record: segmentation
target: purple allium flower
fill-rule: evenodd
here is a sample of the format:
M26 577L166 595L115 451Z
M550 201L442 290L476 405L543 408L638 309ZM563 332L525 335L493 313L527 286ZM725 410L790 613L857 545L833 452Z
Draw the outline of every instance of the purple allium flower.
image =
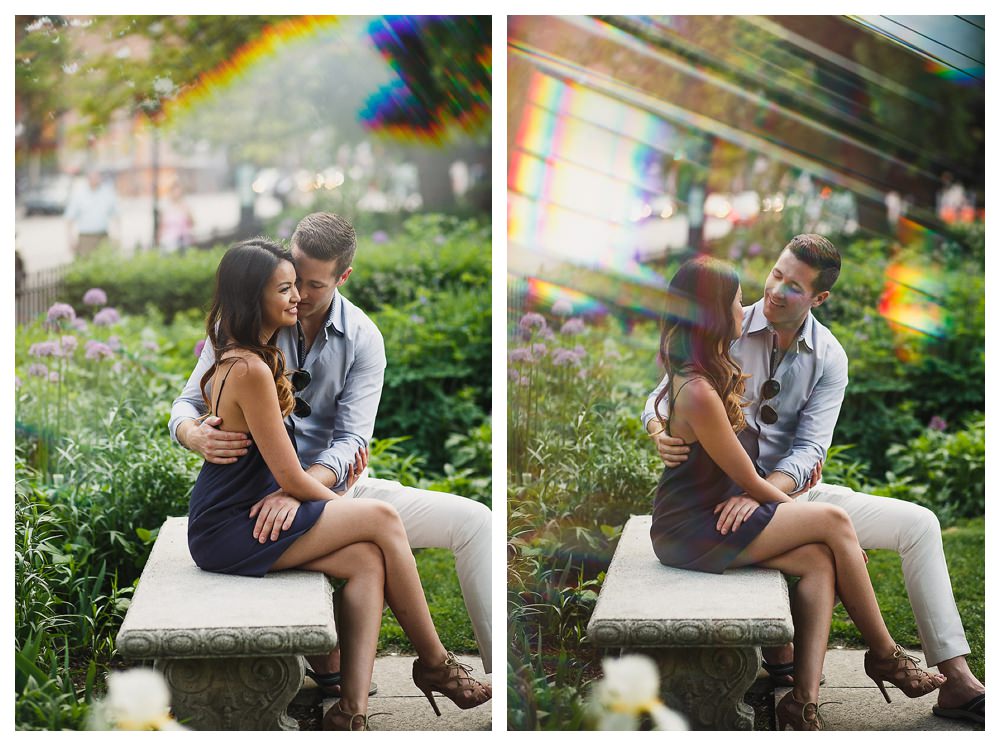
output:
M78 341L76 337L71 335L62 336L60 343L62 351L64 355L70 355L77 349Z
M55 371L50 371L48 377L48 381L51 383L58 383L60 380L59 372Z
M30 346L29 351L29 355L40 358L47 357L56 357L60 356L60 351L59 344L54 341L45 341L36 343Z
M93 319L93 323L98 326L110 326L119 323L120 319L120 316L116 309L109 307L105 307L96 313Z
M540 313L530 312L522 316L519 322L520 329L525 330L530 330L534 328L542 329L547 327L545 319Z
M105 306L107 303L107 295L101 288L91 288L83 295L83 301L86 305L97 306Z
M15 388L18 389L23 385L21 379L17 376L15 374Z
M572 364L578 364L578 359L572 350L570 350L563 348L558 348L553 353L552 357L554 365L560 367Z
M388 235L385 231L381 230L376 230L372 235L372 241L377 244L382 244L386 243L389 239Z
M512 382L517 383L520 381L520 373L514 368L508 368L508 377Z
M747 252L748 256L753 257L757 256L762 252L762 247L759 243L755 242L749 246Z
M54 303L48 310L46 319L50 322L56 322L61 319L65 319L72 321L76 317L74 309L70 305L63 303Z
M554 331L550 328L546 326L539 331L539 336L543 339L547 340L551 340L555 339L555 335Z
M511 362L534 362L534 359L531 353L531 349L526 347L520 347L508 351L508 360Z
M206 343L206 339L202 338L194 345L193 352L195 357L198 358L201 356L204 347Z
M585 328L583 320L577 317L575 317L567 320L562 326L559 332L564 335L575 335L583 332Z
M116 361L111 369L113 373L118 374L122 372L123 368L121 361Z
M109 337L107 342L108 346L114 351L118 351L122 349L122 345L119 337L115 335Z
M730 248L728 255L730 260L735 261L741 257L742 253L742 245L738 243L734 243Z
M157 342L153 340L145 340L142 344L143 348L149 351L154 352L158 352L160 348Z
M39 363L34 363L28 367L28 374L34 376L44 378L48 376L49 371L46 365Z
M944 431L947 427L947 421L938 415L934 415L929 422L928 427L933 430L940 431Z
M531 345L531 350L532 354L541 357L545 355L549 351L546 345L542 343L536 343Z
M418 301L421 305L425 305L428 303L428 299L426 295L422 294L420 294L417 299Z
M580 360L587 356L586 350L579 344L574 347L573 352L576 357Z
M413 313L410 317L410 321L416 324L424 324L424 318Z
M75 318L70 324L71 327L81 332L87 331L88 326L86 320L82 318Z
M106 344L96 340L88 340L85 344L85 357L89 360L98 360L113 357L113 350Z
M578 372L576 377L582 380L586 380L587 376L588 376L588 372L585 368L581 368Z
M568 316L572 314L573 308L572 304L564 298L560 298L553 303L551 310L554 315L563 316Z

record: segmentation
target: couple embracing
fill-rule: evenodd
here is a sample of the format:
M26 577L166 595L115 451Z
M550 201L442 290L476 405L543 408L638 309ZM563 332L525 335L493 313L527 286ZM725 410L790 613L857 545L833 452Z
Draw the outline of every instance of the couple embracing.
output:
M324 717L323 727L335 730L366 729L368 696L377 689L371 680L383 610L387 603L417 652L412 679L440 715L433 693L437 691L464 709L490 700L491 687L473 679L469 668L443 647L432 622L410 547L445 547L454 551L457 573L487 673L491 669L490 536L491 513L485 506L463 497L405 487L367 476L368 444L373 432L386 362L383 340L375 324L337 290L349 279L356 248L355 229L344 219L331 213L312 213L299 222L288 249L263 237L231 246L218 265L214 297L206 324L208 340L182 394L174 401L169 426L173 439L206 458L191 495L188 540L192 558L204 570L250 576L291 568L315 570L346 581L339 595L337 626L342 645L327 655L309 657L309 674L327 695L341 697Z
M807 234L793 237L770 270L761 300L744 309L738 275L728 263L702 256L684 263L670 282L668 308L659 348L667 373L647 401L642 420L666 466L657 487L651 529L654 552L664 565L716 573L746 565L769 567L800 578L793 597L794 646L764 651L771 677L793 687L777 705L778 729L821 730L819 687L836 593L868 644L863 667L888 702L887 682L912 698L938 691L937 716L985 722L985 690L964 659L970 651L952 593L937 518L929 510L904 501L869 495L821 482L822 464L830 444L848 380L847 356L831 332L814 318L810 311L825 302L840 273L841 258L835 247L821 235ZM900 553L904 577L928 664L938 666L939 674L928 673L894 641L882 618L868 573L863 548L891 549Z

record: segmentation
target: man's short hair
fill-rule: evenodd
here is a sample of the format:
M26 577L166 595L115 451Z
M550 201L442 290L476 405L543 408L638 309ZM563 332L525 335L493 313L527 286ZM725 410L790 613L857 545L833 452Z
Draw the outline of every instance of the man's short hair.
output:
M795 258L820 272L813 283L813 289L815 294L830 290L834 285L839 277L841 266L841 256L835 246L826 238L818 234L801 234L792 238L785 248L791 252Z
M330 212L316 212L305 216L298 224L291 240L293 246L298 248L311 258L322 261L335 261L337 275L346 271L353 261L356 250L356 234L354 228L345 218Z

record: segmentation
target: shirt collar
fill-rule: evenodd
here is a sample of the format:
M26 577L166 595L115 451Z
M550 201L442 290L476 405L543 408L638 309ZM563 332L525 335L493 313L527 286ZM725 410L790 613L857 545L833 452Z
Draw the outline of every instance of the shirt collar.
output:
M323 327L332 327L335 332L340 336L344 335L346 327L346 307L343 299L337 290L335 290L328 315Z
M750 317L745 334L750 335L772 329L763 312L764 299L762 297L758 302L752 305L749 311ZM808 312L797 341L801 341L811 351L815 351L815 336L817 329L817 323L811 312Z

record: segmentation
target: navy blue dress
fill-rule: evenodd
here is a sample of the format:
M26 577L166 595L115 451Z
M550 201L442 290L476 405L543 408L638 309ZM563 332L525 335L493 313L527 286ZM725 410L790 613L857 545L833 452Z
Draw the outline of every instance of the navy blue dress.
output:
M656 490L650 534L655 554L662 564L674 567L721 574L771 520L778 503L762 503L736 531L723 535L715 528L719 517L712 512L717 504L744 491L709 456L700 442L689 443L690 451L687 460L676 467L665 467ZM755 465L755 469L763 476L756 462L758 451L756 432L748 426L736 436Z
M260 577L265 575L291 544L315 524L324 509L326 501L302 501L290 529L283 531L275 542L268 539L263 545L254 539L252 534L257 518L249 518L249 511L256 502L279 488L256 444L251 443L247 454L231 464L204 463L190 498L188 533L189 550L196 564L203 570L231 574ZM286 424L294 447L294 431ZM219 391L221 397L224 379Z

